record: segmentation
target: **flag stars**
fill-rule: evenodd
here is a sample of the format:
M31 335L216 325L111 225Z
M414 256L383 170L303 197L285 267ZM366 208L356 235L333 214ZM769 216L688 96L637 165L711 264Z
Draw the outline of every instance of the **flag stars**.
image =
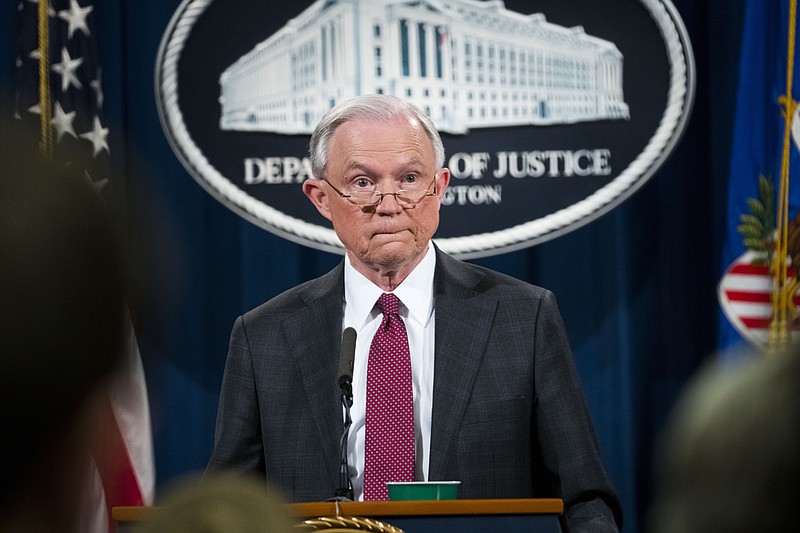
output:
M98 109L102 109L104 100L104 96L102 88L101 79L102 76L100 67L98 67L97 72L97 78L91 81L90 85L95 92L96 96L96 105Z
M73 123L77 113L73 111L66 113L59 102L55 102L54 111L54 115L52 119L52 124L55 129L57 141L60 142L62 138L66 133L77 139L77 134L75 133Z
M86 133L80 135L81 138L89 140L93 145L93 156L96 157L103 150L110 153L110 151L107 140L109 129L107 128L103 128L98 117L95 116L92 130Z
M59 11L57 16L68 23L68 35L71 40L75 31L79 30L83 32L86 36L90 36L90 32L87 25L86 18L93 10L91 6L83 8L78 4L77 0L70 0L70 6L68 10Z
M108 178L103 178L97 181L92 180L92 179L87 172L87 176L92 181L92 185L97 193L102 193L105 188L110 182Z
M87 184L94 188L97 193L102 193L105 188L110 182L107 178L103 178L96 181L89 172L85 170L84 173L84 179Z
M20 0L19 5L23 6L21 17L31 19L21 26L22 34L16 59L20 78L35 77L36 84L24 84L16 88L14 112L16 117L30 125L32 129L40 126L44 110L39 103L42 97L38 90L38 70L35 63L41 64L45 57L35 45L38 14L38 8L47 6L50 17L49 66L52 85L49 97L52 112L49 118L49 125L54 142L70 151L91 153L96 162L86 176L100 189L107 183L108 159L110 152L110 128L104 126L104 120L100 114L104 101L101 73L99 66L95 61L91 40L95 35L93 25L93 2L89 0L60 0L54 10L51 0Z
M71 85L78 89L82 89L82 85L76 73L77 70L83 62L82 58L71 59L68 51L66 48L62 48L61 55L62 58L61 63L53 64L51 68L55 72L61 75L62 79L61 87L63 92L67 91Z

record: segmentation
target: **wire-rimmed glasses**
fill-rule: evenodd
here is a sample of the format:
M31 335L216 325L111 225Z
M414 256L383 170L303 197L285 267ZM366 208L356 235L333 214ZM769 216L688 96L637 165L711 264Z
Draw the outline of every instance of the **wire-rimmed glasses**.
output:
M407 183L403 189L399 189L393 192L380 192L375 184L370 188L347 188L343 191L334 186L326 177L321 179L329 184L335 192L355 205L361 207L373 207L379 205L385 196L390 195L394 196L397 203L404 208L413 208L426 197L436 196L436 175L434 175L434 179L425 187L414 188L417 182ZM433 191L428 190L434 185Z

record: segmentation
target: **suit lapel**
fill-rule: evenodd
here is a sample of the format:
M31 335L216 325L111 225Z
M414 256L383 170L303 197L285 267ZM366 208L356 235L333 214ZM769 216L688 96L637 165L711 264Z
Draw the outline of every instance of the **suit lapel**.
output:
M437 267L435 285L435 350L434 379L429 476L432 480L441 479L445 475L448 461L452 455L451 450L472 392L473 386L484 355L496 312L497 302L482 296L475 288L483 277L482 273L441 253L437 253Z
M318 441L322 444L326 464L331 476L332 483L337 483L340 458L339 444L343 426L337 378L343 311L342 305L343 293L343 271L341 263L337 268L301 290L299 296L304 304L285 321L289 349L296 354L295 363L308 408L318 431Z
M434 388L429 475L429 479L440 479L445 475L448 461L484 355L497 308L497 302L482 296L475 288L483 277L481 273L437 250L437 263L435 284L436 314ZM330 273L303 288L299 295L304 304L286 320L285 329L290 349L296 354L295 364L324 453L332 484L337 484L340 455L340 438L343 428L337 383L338 357L341 341L340 334L343 315L343 268L342 264Z

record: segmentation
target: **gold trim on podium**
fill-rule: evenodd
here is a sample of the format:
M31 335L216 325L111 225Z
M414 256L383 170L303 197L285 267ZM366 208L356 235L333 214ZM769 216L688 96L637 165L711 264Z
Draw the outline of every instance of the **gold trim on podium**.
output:
M287 511L299 518L312 518L326 516L359 516L374 517L472 515L553 514L563 514L563 501L559 499L482 499L478 500L444 500L345 502L315 502L286 504ZM146 506L117 506L112 508L112 518L119 522L135 522L143 519L155 508Z
M300 524L295 526L298 530L307 531L318 531L322 530L331 533L344 533L358 531L367 531L375 533L405 533L405 531L389 524L371 518L355 517L323 517L306 520Z

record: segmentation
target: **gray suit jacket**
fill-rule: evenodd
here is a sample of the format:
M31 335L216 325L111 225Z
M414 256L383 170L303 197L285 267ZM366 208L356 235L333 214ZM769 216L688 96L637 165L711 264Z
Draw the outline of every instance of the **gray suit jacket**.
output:
M616 531L615 521L622 522L619 502L602 465L583 393L572 359L564 326L551 292L498 273L451 258L438 250L434 294L436 319L434 385L429 476L433 480L460 480L459 498L500 498L563 497L566 523L572 531ZM208 469L235 468L262 473L292 501L320 501L333 497L337 486L343 425L337 379L343 315L343 263L329 273L292 289L238 318L233 329L221 391L214 450Z

